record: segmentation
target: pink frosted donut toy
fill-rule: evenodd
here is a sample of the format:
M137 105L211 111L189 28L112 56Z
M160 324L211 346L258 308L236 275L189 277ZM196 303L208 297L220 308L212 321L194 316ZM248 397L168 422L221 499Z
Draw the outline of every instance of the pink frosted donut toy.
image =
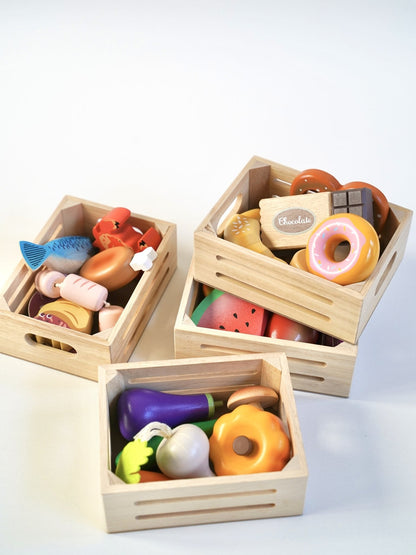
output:
M372 225L363 218L354 214L346 213L331 216L320 223L310 235L306 249L306 261L309 272L339 284L346 285L363 281L371 275L377 263L380 252L380 246L377 233ZM347 242L348 254L339 261L336 255L337 247Z

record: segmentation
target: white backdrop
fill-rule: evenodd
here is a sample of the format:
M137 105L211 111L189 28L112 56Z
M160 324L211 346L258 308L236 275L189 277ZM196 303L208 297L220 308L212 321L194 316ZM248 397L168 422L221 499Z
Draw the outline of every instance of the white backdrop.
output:
M63 196L69 194L170 221L178 224L178 269L131 359L145 360L173 358L173 326L193 246L193 230L254 153L298 169L317 167L333 173L341 182L363 180L378 186L391 202L413 209L414 202L416 3L410 0L372 1L185 1L13 1L0 0L0 228L2 237L1 284L20 259L18 240L32 240ZM111 535L105 534L99 490L97 384L64 373L1 355L0 431L2 440L0 508L0 547L4 553L111 553L126 551L149 553L245 553L272 548L283 553L414 553L416 538L414 514L416 449L412 431L416 421L414 290L416 243L412 228L405 258L362 336L349 400L295 392L310 474L304 516Z

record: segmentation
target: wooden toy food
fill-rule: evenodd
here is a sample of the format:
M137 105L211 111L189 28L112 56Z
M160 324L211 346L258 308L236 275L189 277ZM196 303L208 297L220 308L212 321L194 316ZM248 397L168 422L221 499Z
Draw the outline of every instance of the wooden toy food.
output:
M116 476L128 484L134 484L146 482L164 481L173 478L188 478L213 475L208 465L208 453L209 447L208 438L202 430L193 424L184 424L173 429L161 422L151 422L140 431L124 448L118 457L115 472ZM149 464L149 458L153 456L156 458L158 471L142 468ZM154 437L161 438L155 447L150 446Z
M140 474L141 466L148 462L148 457L152 455L153 451L152 448L148 447L147 442L137 438L133 441L130 441L123 449L118 458L117 465L116 464L115 474L126 483L138 483L140 480Z
M242 213L241 215L245 217L255 219L259 221L260 221L260 209L258 208L253 208Z
M35 276L35 286L38 291L47 296L53 298L61 297L67 300L80 305L92 311L97 311L105 306L108 295L108 291L105 287L84 278L76 274L65 275L56 271L42 270Z
M46 296L39 292L40 291L35 291L29 300L27 309L27 313L29 317L35 318L39 312L42 307L48 303L53 302L54 299Z
M384 194L376 187L368 183L360 181L355 181L342 185L338 181L334 176L324 171L315 169L306 170L298 174L293 180L289 191L291 195L297 195L312 192L335 191L340 190L361 189L365 188L370 190L372 194L373 210L373 221L369 220L376 229L379 234L382 230L387 219L390 208L387 200ZM367 219L366 215L357 213ZM351 212L349 209L345 212Z
M105 306L98 311L98 327L100 332L114 327L119 319L124 309L120 306L114 305L108 305L110 306Z
M161 242L161 236L155 228L151 227L144 233L129 223L131 214L130 210L122 207L116 207L110 211L102 218L97 223L92 230L95 240L92 244L102 250L112 248L118 246L126 246L132 248L134 252L140 252L148 247L152 247L155 251Z
M158 447L156 453L156 458L157 464L162 473L171 478L187 478L206 477L215 476L209 465L209 441L205 433L198 427L190 423L186 423L171 429L168 427L160 428L158 433L163 435L164 438Z
M93 254L94 250L91 241L88 237L80 236L67 236L52 240L42 245L40 245L26 241L20 241L19 243L22 255L26 263L32 270L36 270L43 265L55 270L65 273L77 272L84 262Z
M121 479L125 482L130 484L154 482L157 481L165 481L170 480L170 478L158 471L149 470L145 470L138 465L136 460L132 461L131 467L127 466L123 468L122 466L116 468L115 474Z
M281 419L273 413L263 410L277 402L278 396L276 392L269 387L253 386L236 391L228 400L227 407L233 409L231 413L225 414L218 418L209 441L210 445L210 458L216 475L225 475L248 474L281 470L287 463L291 455L291 447L290 440L285 431Z
M78 273L85 278L101 285L111 292L124 286L137 277L140 271L145 271L150 270L157 255L156 251L152 247L148 247L143 251L136 253L129 247L120 245L112 248L101 251L87 260Z
M213 329L218 329L254 335L263 335L267 324L269 314L265 309L229 293L225 293L215 288L209 295L205 297L195 309L191 317L192 321L198 326Z
M208 296L213 290L214 288L205 284L201 284L201 289L204 296Z
M92 311L70 301L63 299L59 299L43 305L40 309L35 319L62 327L64 327L89 334L91 332L93 321L93 315ZM69 352L72 348L64 343L52 340L52 346ZM43 337L36 335L35 338L38 343L46 344L48 340Z
M367 220L372 225L374 225L373 202L373 197L371 189L367 187L358 187L356 188L336 190L331 194L332 200L332 214L350 213L355 214Z
M333 214L346 213L352 213L363 217L373 226L373 202L372 193L369 188L358 188L347 190L340 189L336 191L268 198L260 200L260 217L262 241L268 247L274 249L304 248L312 231L319 223Z
M103 331L114 326L123 312L123 307L114 305L110 305L107 301L108 294L108 290L101 285L86 279L76 274L70 274L66 276L60 272L44 269L39 272L35 277L35 286L42 295L46 295L52 298L59 298L60 296L64 299L91 311L98 312L98 325L99 331Z
M264 335L274 339L280 339L294 341L300 341L306 343L317 343L320 336L319 332L312 328L281 315L276 314L272 314L269 319L266 330Z
M332 199L330 191L313 194L266 198L259 201L262 240L267 247L278 249L292 249L305 247L309 236L316 224L331 215L332 209Z
M310 192L317 192L334 191L341 188L341 185L335 177L327 172L317 169L310 169L300 172L293 180L290 189L290 195L298 195Z
M202 394L182 395L172 394L141 388L125 390L120 396L117 405L118 422L122 436L129 441L143 428L152 421L160 421L172 427L188 422L212 418L216 407L222 403L215 401L210 393Z
M379 234L381 232L384 226L388 216L390 209L388 201L384 194L376 187L372 185L365 182L359 181L353 181L355 182L350 182L342 186L342 190L358 189L365 188L369 189L372 193L373 207L373 223L376 230Z
M92 311L70 301L63 299L59 299L43 305L38 313L34 318L79 331L87 333L91 333L92 321Z
M290 262L290 265L296 268L306 271L308 271L308 268L306 262L306 248L304 249L300 249L295 252Z
M380 247L378 236L374 228L364 219L353 214L332 215L316 227L309 239L306 249L306 262L310 272L342 285L356 283L364 280L370 276L376 265L379 257ZM349 251L346 257L338 261L334 255L337 248L342 242L347 242L349 246Z
M284 261L276 257L262 242L260 238L260 223L257 219L248 217L241 214L235 214L228 222L224 230L224 239L247 248L256 252L283 262Z
M135 435L134 439L123 450L116 468L120 467L125 463L119 462L125 459L124 451L130 446L131 451L137 452L137 458L129 458L129 464L124 466L122 479L126 481L130 479L136 480L135 476L131 478L132 473L140 471L139 459L146 462L147 457L148 441L155 435L164 437L156 450L157 466L164 475L171 479L206 477L215 476L209 465L209 441L207 436L199 427L189 423L182 424L172 429L171 427L162 422L155 421L148 424ZM140 459L140 453L146 452L146 456ZM128 473L124 472L126 467L130 468Z
M139 473L140 475L140 483L145 483L159 481L165 481L170 480L170 478L160 472L156 471L152 471L146 470L141 469Z
M149 439L147 443L149 447L153 449L153 454L149 455L147 463L142 466L141 470L155 469L157 468L156 457L157 448L163 440L163 436L154 435L153 437ZM192 422L192 424L198 427L206 434L208 438L211 436L216 419L210 419L204 421L196 422Z
M249 404L262 410L266 408L269 408L277 404L279 397L277 392L273 388L260 385L253 386L247 386L239 389L233 392L228 399L227 404L227 408L231 410L243 404Z

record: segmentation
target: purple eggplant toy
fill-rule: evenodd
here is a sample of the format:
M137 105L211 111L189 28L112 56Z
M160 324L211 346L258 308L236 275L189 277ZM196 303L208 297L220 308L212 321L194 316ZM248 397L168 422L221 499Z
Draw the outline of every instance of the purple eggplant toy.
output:
M151 422L158 421L166 424L171 427L175 427L183 423L193 422L213 418L215 407L223 403L214 400L211 394L198 394L182 395L165 393L148 389L135 388L124 391L118 399L117 408L119 426L121 434L126 440L131 441L142 428Z

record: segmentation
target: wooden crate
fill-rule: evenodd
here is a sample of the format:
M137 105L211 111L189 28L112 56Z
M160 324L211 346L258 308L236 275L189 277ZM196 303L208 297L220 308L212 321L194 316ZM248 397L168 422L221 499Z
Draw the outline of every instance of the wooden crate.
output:
M194 232L195 280L234 294L266 308L350 343L357 343L359 337L403 258L412 218L412 211L390 203L390 213L381 237L381 255L374 271L366 281L348 286L342 286L227 241L221 237L226 218L234 214L258 207L259 201L272 195L287 196L292 181L299 171L258 157L253 157Z
M192 312L200 299L199 283L195 281L193 275L194 270L192 262L186 281L174 329L175 349L175 357L201 357L231 354L235 355L247 353L284 352L287 357L289 369L294 389L339 396L348 397L349 393L359 345L342 342L335 346L329 346L276 339L239 333L210 329L196 326L191 319Z
M100 446L100 463L101 489L108 532L115 532L198 524L297 515L302 514L308 473L292 388L285 355L277 353L260 354L110 365L102 366L99 373ZM121 447L116 414L116 402L119 394L127 388L142 387L177 394L212 393L214 399L226 401L232 392L244 386L258 384L272 387L280 393L278 413L288 427L293 451L291 459L282 471L247 475L197 478L133 484L125 484L114 473L114 459Z
M152 226L159 230L163 238L157 250L158 255L151 270L121 289L110 294L108 299L110 303L123 306L124 310L117 324L111 329L90 335L33 319L26 315L28 302L35 290L34 283L35 272L29 269L22 259L7 282L0 296L0 352L90 379L98 380L98 365L128 360L176 268L176 224L150 218L132 213L131 223L143 231ZM69 196L65 196L34 241L41 244L58 237L70 235L83 235L92 236L91 231L97 220L110 211L110 207ZM62 343L72 346L73 352L66 351L50 346L52 342ZM36 342L35 335L43 337L49 345Z

